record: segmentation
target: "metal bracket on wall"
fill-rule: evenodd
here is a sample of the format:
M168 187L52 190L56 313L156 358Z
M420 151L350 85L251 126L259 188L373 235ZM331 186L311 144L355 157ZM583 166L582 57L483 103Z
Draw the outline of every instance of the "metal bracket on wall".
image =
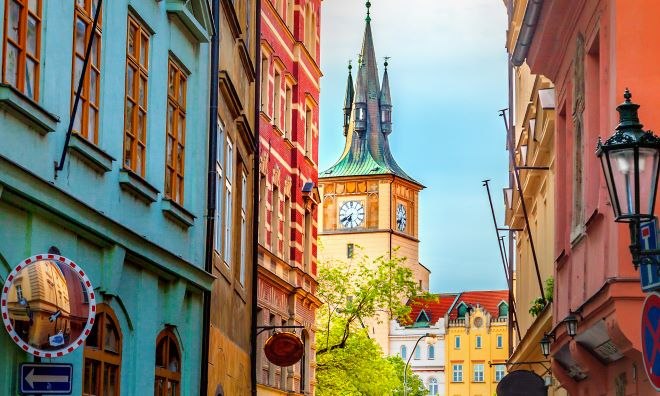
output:
M257 335L258 335L267 330L282 329L304 329L304 326L298 325L283 325L281 326L258 326L255 328L259 331L257 331Z
M514 367L522 365L539 365L543 367L545 371L544 371L543 375L547 374L551 374L551 365L550 367L551 361L549 360L545 360L543 361L530 361L514 362L506 361L505 364L508 367ZM502 363L493 363L489 361L488 364L490 368L494 365L500 364Z

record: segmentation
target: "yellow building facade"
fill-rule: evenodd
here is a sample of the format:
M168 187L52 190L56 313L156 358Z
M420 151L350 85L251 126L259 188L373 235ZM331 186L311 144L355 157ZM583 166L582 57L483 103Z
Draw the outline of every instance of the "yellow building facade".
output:
M446 327L445 336L445 357L446 367L445 396L485 396L494 395L499 381L507 374L506 363L508 356L508 306L506 302L508 291L486 291L482 292L463 292L454 305L447 314L445 322Z
M549 384L548 395L566 395L565 391L557 386L557 381L551 376L549 360L541 353L540 342L545 333L550 333L552 325L551 304L553 289L552 284L555 242L555 182L556 178L555 155L555 95L553 83L544 76L532 74L527 63L512 68L511 75L513 80L512 89L513 114L511 122L510 134L507 138L507 149L514 150L515 164L518 169L528 217L529 230L525 221L521 198L515 179L513 164L509 165L510 185L504 192L505 210L505 222L511 229L517 229L513 251L515 265L514 278L514 291L517 323L513 328L513 350L509 360L509 370L525 369L533 371ZM517 44L528 0L513 0L508 3L510 22L507 34L507 50L512 55ZM544 308L539 302L542 294L549 301ZM532 249L532 240L536 254L536 265ZM534 314L529 310L537 302ZM521 364L524 362L541 362L545 363Z
M418 219L419 215L419 192L425 187L402 170L393 157L388 138L392 131L392 104L390 94L387 62L383 63L384 70L381 84L371 30L371 18L367 16L361 53L356 72L356 81L353 85L353 72L350 65L344 107L344 135L346 139L345 147L338 160L333 166L319 174L319 191L322 201L318 219L319 261L321 265L337 260L343 261L350 260L354 254L366 255L373 260L380 256L405 258L404 265L412 270L415 280L423 290L428 290L430 272L419 261ZM365 321L371 335L379 344L385 354L389 354L389 318L381 317Z

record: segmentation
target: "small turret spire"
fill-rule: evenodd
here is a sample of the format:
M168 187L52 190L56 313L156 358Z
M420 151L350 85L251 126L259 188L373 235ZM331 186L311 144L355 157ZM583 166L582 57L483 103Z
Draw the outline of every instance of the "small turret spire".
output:
M366 2L367 14L365 19L368 24L371 20L370 13L371 2L369 1Z
M350 123L352 104L354 97L354 90L351 69L352 71L352 67L350 59L348 65L348 74L346 90L344 108L343 107L344 113L344 136L347 135Z

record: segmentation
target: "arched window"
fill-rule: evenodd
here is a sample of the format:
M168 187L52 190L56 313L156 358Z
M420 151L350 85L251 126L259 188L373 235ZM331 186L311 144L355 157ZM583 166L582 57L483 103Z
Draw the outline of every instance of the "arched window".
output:
M84 355L83 396L99 395L120 396L120 379L122 335L115 315L110 307L104 304L98 304L94 325L85 343L83 355Z
M437 395L438 393L438 381L436 378L432 377L429 380L429 394L432 395Z
M498 316L500 317L504 317L508 316L508 306L506 303L502 302L501 302L498 308Z
M416 346L414 350L414 359L416 360L420 360L421 358L421 348L418 346Z
M407 357L407 349L406 345L402 345L400 350L401 358L405 361Z
M165 329L158 335L156 343L155 373L154 396L180 396L181 369L181 357L179 345L176 337L170 329Z
M430 360L434 360L435 358L435 349L434 345L429 345L428 348L428 359Z
M461 302L461 305L460 303L457 309L458 317L459 318L464 318L465 314L467 313L468 309L467 305L465 303Z

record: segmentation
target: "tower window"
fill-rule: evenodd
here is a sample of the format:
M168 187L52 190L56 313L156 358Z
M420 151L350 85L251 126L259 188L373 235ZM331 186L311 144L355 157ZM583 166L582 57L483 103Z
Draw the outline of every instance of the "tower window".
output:
M349 243L348 245L347 243L347 258L353 258L354 256L354 245L353 243Z
M381 112L381 122L386 123L391 123L391 111L386 109L383 109Z

